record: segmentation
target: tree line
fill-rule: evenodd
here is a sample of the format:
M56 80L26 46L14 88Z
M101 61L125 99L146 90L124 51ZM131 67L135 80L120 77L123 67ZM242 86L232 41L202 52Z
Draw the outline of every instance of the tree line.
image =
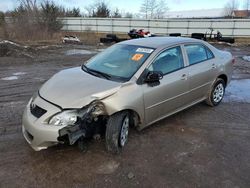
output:
M76 7L71 9L67 9L62 6L57 4L52 0L19 0L19 4L14 10L3 13L4 12L0 12L0 27L4 29L4 33L10 37L13 38L29 39L33 37L46 38L49 36L52 37L54 33L58 32L63 27L63 23L61 22L60 17L103 17L122 18L120 17L132 18L134 14L127 12L121 12L118 8L112 9L106 0L96 0L91 4L84 7L84 13L81 13L81 9ZM140 15L148 19L153 18L163 18L167 8L164 0L145 0L141 6L141 11ZM10 18L12 24L5 24L5 17Z
M57 4L52 0L19 0L19 4L14 10L3 13L4 12L0 12L0 29L3 28L5 35L16 38L31 38L38 35L42 38L50 36L52 37L54 33L58 32L63 27L63 23L58 19L61 17L108 17L117 18L126 17L128 18L137 17L149 19L158 19L165 18L168 11L169 10L167 5L166 0L143 0L141 6L138 8L140 9L139 13L135 13L123 12L117 8L113 9L111 7L106 0L96 0L91 4L84 7L84 11L82 14L81 9L77 7L69 9ZM232 16L234 10L238 10L239 4L237 0L229 0L225 5L225 13L226 17ZM250 7L250 0L245 0L245 6L248 11ZM12 24L6 24L5 17L10 17Z

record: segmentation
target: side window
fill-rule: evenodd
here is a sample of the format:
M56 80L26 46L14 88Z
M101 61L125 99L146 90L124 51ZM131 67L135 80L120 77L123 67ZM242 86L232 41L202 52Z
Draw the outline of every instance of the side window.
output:
M191 45L185 45L185 47L189 61L189 64L192 65L200 62L205 61L214 57L213 53L209 49L202 45L198 44L193 44Z
M210 49L206 48L207 52L207 56L209 60L210 59L214 58L214 55Z
M185 66L184 65L182 53L180 46L172 48L166 50L160 54L150 66L149 69L151 71L160 71L164 74L166 74L172 72L181 68Z

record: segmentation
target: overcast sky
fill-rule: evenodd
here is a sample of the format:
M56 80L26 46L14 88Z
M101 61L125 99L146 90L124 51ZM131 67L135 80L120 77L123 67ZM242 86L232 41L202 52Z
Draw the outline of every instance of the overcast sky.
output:
M223 8L227 1L229 0L208 0L210 1L202 0L166 0L167 4L170 9L170 11L191 10L200 9ZM125 12L129 12L138 13L143 0L106 0L106 1L113 9L116 8L116 7ZM91 4L95 1L93 0L54 0L56 3L64 6L67 8L78 7L83 11L85 6ZM5 11L10 10L17 6L18 2L18 0L0 0L0 11ZM243 5L244 0L239 0L240 6L241 8Z

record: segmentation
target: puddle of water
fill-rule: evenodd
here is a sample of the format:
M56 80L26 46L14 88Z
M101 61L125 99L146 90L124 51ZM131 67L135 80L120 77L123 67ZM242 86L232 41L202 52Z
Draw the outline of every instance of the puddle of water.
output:
M71 50L66 51L66 53L64 54L69 55L88 55L96 53L97 52L87 50L75 49Z
M16 76L9 76L11 77L5 77L0 79L3 80L8 81L13 80L17 80L19 78Z
M240 80L232 80L228 87L227 86L225 96L223 101L226 102L241 102L250 103L250 79L242 79Z
M24 75L28 73L25 72L17 72L12 74L15 76Z

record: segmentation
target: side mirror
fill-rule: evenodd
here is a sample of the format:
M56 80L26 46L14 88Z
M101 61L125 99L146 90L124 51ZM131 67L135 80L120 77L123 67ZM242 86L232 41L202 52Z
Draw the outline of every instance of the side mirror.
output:
M146 83L150 83L159 82L163 77L163 73L160 71L149 71L146 77L145 81Z

